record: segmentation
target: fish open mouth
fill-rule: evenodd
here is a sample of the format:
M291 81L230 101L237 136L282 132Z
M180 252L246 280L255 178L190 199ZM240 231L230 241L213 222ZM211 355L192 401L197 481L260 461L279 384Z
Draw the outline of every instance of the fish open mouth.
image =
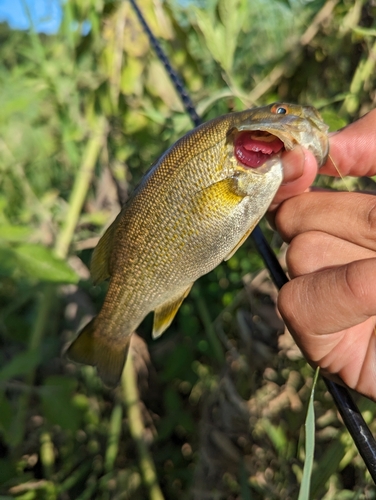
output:
M238 134L235 140L234 147L234 155L241 164L249 168L256 168L262 165L274 155L279 153L284 147L283 142L277 137L265 131L243 131Z

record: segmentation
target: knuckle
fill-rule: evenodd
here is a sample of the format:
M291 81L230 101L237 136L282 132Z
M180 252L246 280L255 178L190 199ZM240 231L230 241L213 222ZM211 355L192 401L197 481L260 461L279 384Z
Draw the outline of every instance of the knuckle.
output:
M347 290L351 296L356 302L363 299L365 297L366 293L361 273L357 261L348 265L344 266L343 270L344 274L344 280L345 286Z
M368 207L367 205L366 222L366 233L365 235L367 239L370 239L374 241L376 240L376 198L372 200L373 196L369 202Z
M295 314L294 316L295 306L295 292L294 294L295 283L290 281L283 286L279 293L278 298L278 308L285 322L290 323L294 320Z
M307 291L304 277L300 278L294 279L285 284L280 291L278 298L278 309L286 325L289 329L291 333L301 331L305 329L306 317L305 307L304 307L307 296Z
M339 289L345 300L345 303L351 305L354 310L356 310L358 319L363 316L363 321L371 316L375 316L376 291L373 284L376 278L376 258L369 258L364 260L354 261L339 269Z
M315 251L317 236L315 231L308 232L299 234L293 238L287 250L286 257L286 262L289 273L291 277L295 277L309 273L317 269L317 256Z
M285 226L284 222L286 221L286 218L284 214L285 210L285 206L286 202L283 202L279 207L277 211L276 212L274 221L275 225L276 228L283 240L286 241L286 237Z
M295 212L293 208L292 199L288 199L283 202L278 209L275 216L275 225L280 235L284 241L289 242L293 236L294 216L294 212Z

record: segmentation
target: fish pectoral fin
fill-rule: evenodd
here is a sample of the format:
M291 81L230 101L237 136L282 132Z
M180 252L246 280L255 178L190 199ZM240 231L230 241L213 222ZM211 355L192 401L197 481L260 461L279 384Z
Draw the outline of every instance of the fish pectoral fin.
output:
M195 194L200 198L200 203L210 203L210 207L216 206L220 206L223 208L227 207L230 209L239 204L246 195L239 188L238 178L234 177L227 177L205 187Z
M91 260L90 268L91 274L94 284L97 284L109 278L110 276L110 271L109 266L111 253L113 248L113 238L118 222L118 218L116 218L114 222L109 226L99 241L93 252Z
M96 367L99 375L106 385L112 387L118 385L121 377L129 349L130 341L130 335L126 336L120 336L115 339L104 335L98 331L96 318L93 318L83 329L66 351L68 358L74 362L91 365Z
M193 282L190 286L185 289L183 293L166 302L159 307L154 310L154 317L152 337L155 339L162 335L165 330L169 327L183 301L189 293L193 285Z
M256 223L251 226L251 227L244 235L235 246L224 259L224 261L226 261L230 259L243 244L250 235L254 229L256 225Z

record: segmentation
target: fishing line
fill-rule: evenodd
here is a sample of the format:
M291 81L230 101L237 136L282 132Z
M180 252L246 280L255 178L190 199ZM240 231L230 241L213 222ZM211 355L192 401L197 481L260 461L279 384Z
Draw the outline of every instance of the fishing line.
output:
M341 415L343 420L359 451L371 476L376 484L376 442L361 413L357 407L350 394L348 389L323 377L327 387ZM138 7L135 0L129 0L139 20L148 36L149 40L155 51L170 77L172 82L181 98L185 108L195 126L199 126L202 122L188 93L181 79L171 65L158 40L156 39ZM288 282L288 279L271 247L269 245L259 226L256 226L252 234L256 247L269 271L274 282L278 289Z
M330 154L328 154L328 158L334 167L344 185L347 191L349 192L351 191L344 176L342 174Z

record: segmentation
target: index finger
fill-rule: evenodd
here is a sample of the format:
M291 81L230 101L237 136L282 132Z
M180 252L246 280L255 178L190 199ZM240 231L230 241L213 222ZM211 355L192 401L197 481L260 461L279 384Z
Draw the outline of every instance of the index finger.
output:
M320 170L320 174L324 174L334 176L347 176L372 176L376 174L376 108L360 119L337 132L333 133L330 138L330 157L325 164ZM333 163L334 162L340 173L338 173Z

